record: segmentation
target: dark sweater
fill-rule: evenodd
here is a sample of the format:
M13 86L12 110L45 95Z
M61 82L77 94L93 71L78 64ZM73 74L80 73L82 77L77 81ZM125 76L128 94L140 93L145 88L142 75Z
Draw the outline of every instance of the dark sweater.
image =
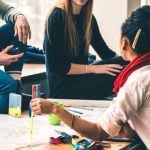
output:
M57 92L62 88L66 87L69 81L70 84L77 76L78 75L67 75L67 74L70 69L71 63L82 64L87 64L88 60L88 55L85 55L83 50L85 46L84 42L83 29L82 31L83 21L83 16L81 15L73 15L73 19L77 32L79 41L77 47L79 50L77 54L78 55L72 56L70 53L68 46L67 46L65 30L66 29L65 16L65 11L59 8L55 8L50 16L49 15L47 28L45 31L44 48L46 55L46 61L48 77L50 88L51 94L52 96L54 92ZM108 47L104 41L99 31L98 25L96 20L94 16L92 16L92 31L91 44L94 49L102 59L107 59L115 56L116 54L111 50Z

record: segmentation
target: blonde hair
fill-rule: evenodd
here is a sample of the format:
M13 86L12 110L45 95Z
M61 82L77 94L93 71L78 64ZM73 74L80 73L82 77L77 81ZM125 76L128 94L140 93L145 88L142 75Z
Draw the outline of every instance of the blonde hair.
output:
M73 22L73 13L72 4L71 0L58 0L53 8L53 9L50 10L49 14L57 7L63 9L65 12L66 30L66 41L69 41L65 44L67 44L70 50L71 54L76 55L78 50L78 47L77 47L79 40L78 42L78 37L77 32L75 26ZM85 56L88 52L91 39L92 29L92 16L93 0L88 0L86 4L83 6L82 11L84 22L83 26L84 34L85 45L84 52ZM47 32L48 36L50 35ZM47 24L46 27L48 27ZM48 21L47 22L48 24Z

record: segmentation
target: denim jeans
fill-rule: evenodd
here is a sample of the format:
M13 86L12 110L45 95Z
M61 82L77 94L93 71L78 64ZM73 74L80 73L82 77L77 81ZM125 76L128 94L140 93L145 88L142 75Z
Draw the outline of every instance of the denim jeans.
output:
M7 24L0 26L0 51L7 47L9 45L14 45L14 48L18 48L21 51L25 53L23 57L18 60L18 61L13 63L8 66L4 66L6 72L12 71L15 72L21 72L23 67L23 63L25 62L38 63L36 62L45 63L45 55L42 50L41 50L38 48L25 44L24 44L17 39L19 38L14 37L14 27L12 23L7 23ZM9 93L13 92L16 93L17 87L15 80L9 76L9 75L4 72L0 70L0 113L7 113L9 100ZM22 108L23 110L25 109L27 104L29 104L29 101L25 102L23 100L22 104ZM26 98L24 99L28 99L30 98Z
M4 72L0 70L0 113L6 113L8 112L9 94L9 93L13 92L15 93L17 89L17 86L15 80L5 72ZM9 45L14 45L15 48L16 46L19 50L23 51L23 50L26 46L26 45L21 43L15 36L14 38L14 33L13 24L9 23L6 24L0 27L0 51L7 47ZM11 65L5 66L4 65L5 71L12 71L21 72L22 70L24 58L22 57L16 62L9 64Z
M18 48L19 50L23 52L26 46L26 45L19 41L17 37L14 37L14 29L13 24L9 23L6 24L2 26L0 26L0 51L7 47L9 45L14 45L14 48ZM7 71L22 71L23 64L24 58L25 57L21 57L17 62L12 63L8 66L4 66L6 72Z
M13 78L4 72L0 70L0 114L3 113L7 113L8 111L9 97L9 93L13 92L14 93L16 92L17 86L15 80L13 80Z

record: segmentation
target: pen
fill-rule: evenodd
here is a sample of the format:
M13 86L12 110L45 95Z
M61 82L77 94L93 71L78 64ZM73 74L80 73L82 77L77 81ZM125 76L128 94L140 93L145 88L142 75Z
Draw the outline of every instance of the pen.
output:
M120 142L132 142L136 140L134 139L128 138L116 136L117 137L110 137L105 140L106 141Z
M80 114L82 114L84 113L76 110L68 109L66 110L73 112Z
M30 139L32 139L33 127L33 118L34 114L33 116L33 111L31 112L30 125Z
M32 139L33 129L33 119L34 115L32 109L31 111L31 106L30 109L30 139ZM32 98L35 98L36 96L36 85L32 85Z
M41 85L39 84L35 85L32 85L32 98L36 98L40 97L41 87ZM33 121L34 115L32 110L30 110L31 112L30 125L30 139L32 139L33 131L33 123L34 125Z
M78 107L76 108L86 110L93 111L93 108L85 107Z

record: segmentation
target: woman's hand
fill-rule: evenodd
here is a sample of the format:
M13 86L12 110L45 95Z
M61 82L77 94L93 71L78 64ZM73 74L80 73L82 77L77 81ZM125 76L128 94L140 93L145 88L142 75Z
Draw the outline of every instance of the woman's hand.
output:
M116 74L120 73L123 67L121 65L117 64L107 64L103 65L89 65L87 69L88 74L89 73L102 74L108 74L114 76L116 76Z
M15 55L11 55L7 53L13 48L13 45L9 45L11 46L8 46L0 52L0 65L9 65L14 62L18 61L19 58L23 56L24 53L17 54Z
M31 36L31 32L29 24L25 16L21 15L18 15L16 18L14 28L15 31L14 36L18 36L19 41L24 42L22 43L27 43L28 37L30 40Z
M46 114L54 112L53 111L53 107L54 109L55 104L45 99L39 98L35 98L37 99L32 99L30 103L30 105L32 108L33 113L36 114L42 114L42 113Z

